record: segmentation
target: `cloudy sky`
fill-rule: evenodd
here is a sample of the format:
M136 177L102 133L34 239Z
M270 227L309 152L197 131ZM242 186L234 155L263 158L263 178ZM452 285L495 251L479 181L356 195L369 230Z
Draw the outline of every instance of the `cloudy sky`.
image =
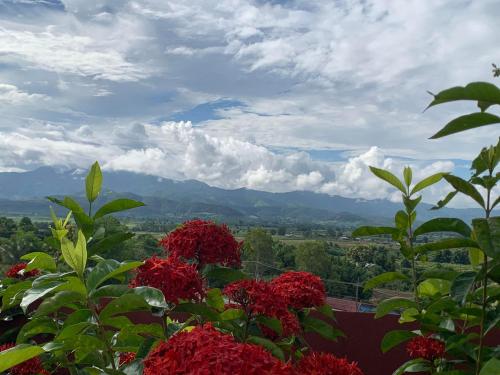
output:
M494 127L432 141L427 138L454 116L475 110L472 105L454 104L423 111L430 100L427 90L435 91L476 80L492 81L491 62L500 62L498 43L500 8L499 0L281 0L0 0L0 171L24 171L47 165L85 169L96 159L107 170L127 170L178 179L196 179L225 188L245 187L271 191L308 190L361 198L396 198L389 189L370 175L366 166L373 165L399 172L403 165L413 165L417 177L443 170L465 175L468 162L482 146L495 141L499 134ZM425 199L435 201L447 188L443 184L431 190Z

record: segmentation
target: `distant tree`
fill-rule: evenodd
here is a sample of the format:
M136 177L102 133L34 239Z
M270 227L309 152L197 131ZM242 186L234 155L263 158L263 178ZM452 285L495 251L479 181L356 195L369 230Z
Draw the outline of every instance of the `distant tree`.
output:
M436 262L443 263L451 263L452 261L453 254L450 249L446 249L439 252L435 255L433 260Z
M335 227L330 226L330 227L327 228L327 233L329 237L336 238L338 236L337 231Z
M280 226L279 228L278 226L277 233L278 235L282 236L286 235L287 230L286 226Z
M275 230L274 228L270 230L270 234L272 235L276 235L277 233L276 228Z
M142 260L152 256L156 254L160 254L164 251L158 246L158 241L153 235L149 234L138 234L123 243L123 244L118 251L114 250L113 258L121 261L128 260Z
M30 218L28 217L23 217L20 221L18 225L18 229L25 232L35 232L38 230L37 229L33 224Z
M18 230L12 240L14 243L13 250L14 248L14 255L17 259L23 255L29 253L38 251L42 251L46 250L46 246L44 242L32 231L26 232Z
M249 262L245 264L245 270L253 274L256 279L262 278L265 274L274 273L274 270L266 265L273 267L275 264L275 255L273 249L273 239L269 232L262 228L255 228L249 230L244 238L243 259Z
M452 262L458 264L469 264L469 258L468 251L466 250L458 250L453 252Z
M331 257L327 252L327 244L323 241L307 241L299 244L295 253L295 261L297 269L313 273L323 278L328 277L331 261Z
M15 234L17 230L17 226L15 222L12 219L4 217L0 217L0 237L6 238L10 238L11 237Z
M294 269L296 268L295 261L295 250L296 250L295 246L288 244L278 240L273 242L273 251L276 257L276 263L278 268Z

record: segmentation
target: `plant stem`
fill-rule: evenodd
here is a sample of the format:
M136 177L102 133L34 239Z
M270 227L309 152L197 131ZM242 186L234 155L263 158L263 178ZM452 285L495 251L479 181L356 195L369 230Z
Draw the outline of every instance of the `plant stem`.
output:
M408 230L407 237L409 245L412 258L412 264L411 262L412 270L412 277L413 289L415 301L417 305L418 310L420 311L420 304L418 295L417 284L416 264L415 260L416 257L414 253L413 240L413 234L411 218L411 211L410 213L408 209L406 212L408 219Z
M484 269L483 284L483 289L481 305L481 313L480 328L479 345L477 357L476 362L476 369L475 374L479 375L481 370L482 359L484 343L485 329L487 302L488 270L488 258L487 254L483 252L484 256L483 271ZM491 188L487 189L486 215L486 219L488 219L490 215ZM490 178L493 172L490 169Z
M106 338L106 336L104 328L101 324L99 318L99 316L96 311L95 306L92 302L88 301L88 306L93 316L96 321L98 329L98 335L101 340L105 345L106 347L106 351L102 353L104 354L105 359L111 364L113 370L117 370L114 359L114 354L112 348L109 344Z

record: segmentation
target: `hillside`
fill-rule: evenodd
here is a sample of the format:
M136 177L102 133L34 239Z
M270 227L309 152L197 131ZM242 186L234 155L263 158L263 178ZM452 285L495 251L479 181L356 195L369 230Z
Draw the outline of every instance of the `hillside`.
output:
M297 191L282 193L275 193L246 189L238 189L230 190L213 187L195 180L178 181L129 172L104 172L104 193L100 203L117 196L129 196L145 202L146 206L128 213L137 217L167 217L183 219L196 216L209 217L216 217L227 220L289 222L310 222L329 221L357 223L379 220L389 221L399 208L399 204L384 200L360 200L305 191ZM83 196L82 185L84 174L74 171L63 171L47 167L23 173L11 172L0 173L0 210L2 215L13 214L47 216L47 195L59 196L70 195L78 197ZM477 215L477 209L444 209L440 211L430 211L431 205L422 204L419 216L421 220L439 216L456 216L468 220Z

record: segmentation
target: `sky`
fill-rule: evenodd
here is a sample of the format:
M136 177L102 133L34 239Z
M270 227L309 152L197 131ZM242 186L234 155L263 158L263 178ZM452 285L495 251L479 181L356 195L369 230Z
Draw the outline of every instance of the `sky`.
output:
M450 171L467 177L469 162L483 146L494 143L500 133L493 126L437 140L427 139L447 122L458 115L476 111L472 104L453 103L424 110L431 99L429 93L474 81L493 81L491 63L500 62L498 43L500 7L499 0L281 0L0 0L0 171L24 171L47 165L68 168L86 168L97 159L105 170L126 170L174 179L196 179L220 188L249 188L270 191L307 190L354 198L398 200L398 195L369 172L368 165L386 168L399 175L405 165L413 166L415 180L440 171ZM432 187L423 198L434 203L450 189L443 183ZM463 197L455 202L456 207L471 204Z

